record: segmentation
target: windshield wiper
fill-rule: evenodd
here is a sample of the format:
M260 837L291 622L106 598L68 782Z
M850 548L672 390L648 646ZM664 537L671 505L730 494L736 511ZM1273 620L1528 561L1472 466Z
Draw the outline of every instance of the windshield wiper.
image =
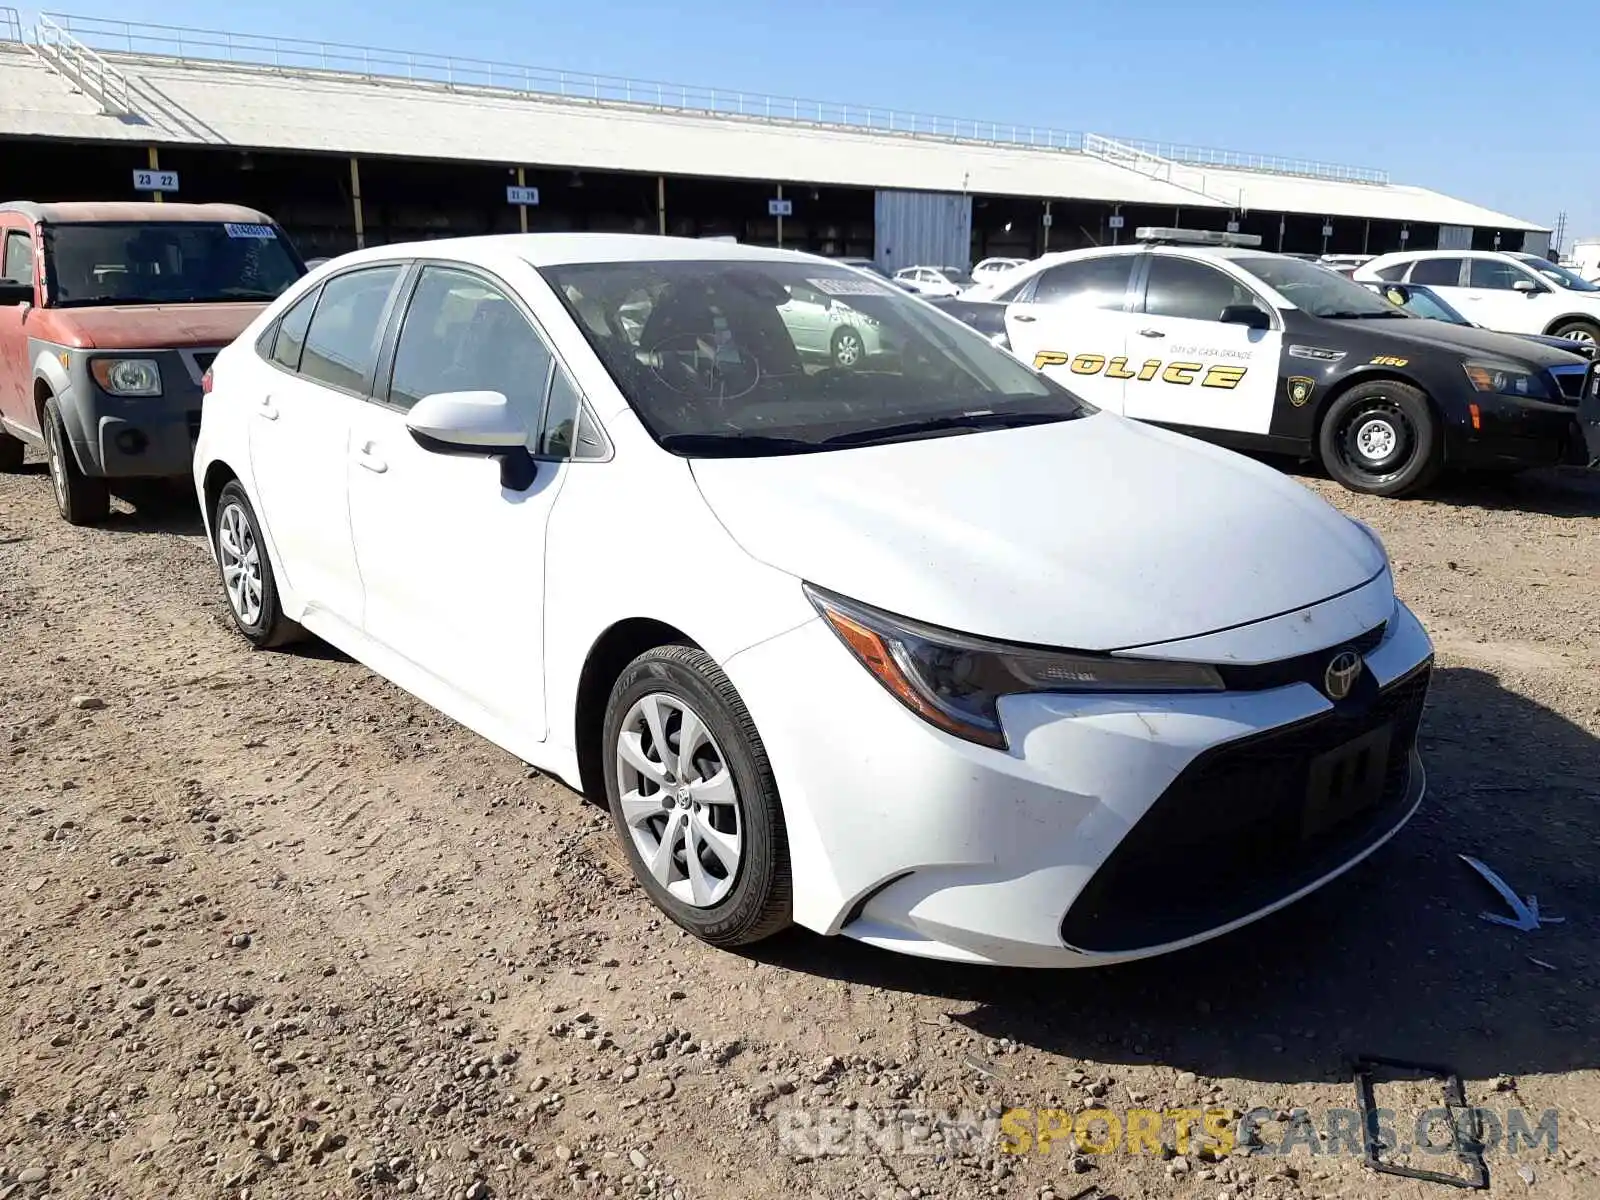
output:
M659 440L662 447L673 452L693 456L718 457L749 457L814 452L825 448L821 443L802 439L767 435L730 432L726 433L678 433L662 435Z
M830 447L873 444L928 433L976 431L1019 427L1063 421L1083 415L1081 411L1007 413L990 411L978 411L923 419L851 431L827 437L822 444Z

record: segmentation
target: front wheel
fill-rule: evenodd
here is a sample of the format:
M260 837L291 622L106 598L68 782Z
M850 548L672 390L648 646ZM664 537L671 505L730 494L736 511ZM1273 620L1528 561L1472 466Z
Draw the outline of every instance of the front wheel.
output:
M1394 498L1419 491L1433 481L1443 464L1443 442L1438 422L1425 395L1415 387L1385 379L1357 385L1335 399L1323 417L1317 443L1322 463L1334 479L1352 491Z
M654 903L675 922L709 944L726 947L751 945L790 925L792 889L785 828L775 782L754 723L730 681L711 658L698 648L669 644L636 657L614 684L604 718L606 791L613 822L634 875Z
M232 480L220 492L213 520L216 558L231 617L238 631L256 647L267 648L284 645L304 635L300 626L283 615L274 577L252 506L239 483Z
M52 397L46 401L43 414L42 431L53 492L60 514L68 523L78 526L92 525L106 519L110 511L110 495L106 480L83 473L70 446L66 429L56 399Z

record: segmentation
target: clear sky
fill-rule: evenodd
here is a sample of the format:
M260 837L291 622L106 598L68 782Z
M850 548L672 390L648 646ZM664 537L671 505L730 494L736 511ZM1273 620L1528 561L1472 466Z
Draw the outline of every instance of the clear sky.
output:
M1059 0L720 0L390 0L380 8L307 0L57 0L62 10L86 15L488 58L500 61L1135 137L1384 168L1395 181L1425 185L1553 228L1562 209L1568 213L1568 236L1600 236L1600 79L1581 4L1494 0L1120 0L1090 4Z

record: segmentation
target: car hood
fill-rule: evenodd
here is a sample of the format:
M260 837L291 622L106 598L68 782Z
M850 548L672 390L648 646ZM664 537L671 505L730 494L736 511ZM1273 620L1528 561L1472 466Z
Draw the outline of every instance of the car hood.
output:
M1306 489L1252 459L1104 413L1060 423L794 456L693 460L692 473L706 501L736 541L753 557L814 584L906 617L990 638L1078 649L1111 650L1187 638L1293 611L1356 587L1384 571L1384 556L1363 531Z
M1358 322L1335 322L1342 325L1365 325L1372 332L1390 335L1400 340L1423 344L1435 349L1441 348L1504 358L1542 368L1566 365L1584 361L1579 355L1547 345L1520 334L1506 333L1423 318L1402 321L1395 319Z
M265 303L100 306L48 310L59 341L84 348L107 349L137 349L219 347L230 343L267 307Z

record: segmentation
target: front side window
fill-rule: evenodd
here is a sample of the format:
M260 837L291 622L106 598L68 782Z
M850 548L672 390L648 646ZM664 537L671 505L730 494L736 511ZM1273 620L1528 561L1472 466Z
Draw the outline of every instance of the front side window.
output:
M1064 262L1046 270L1038 276L1031 302L1042 304L1068 304L1105 309L1122 310L1135 255L1123 254Z
M552 363L551 351L511 299L498 287L472 272L430 265L423 270L409 304L398 341L387 402L405 411L430 394L469 391L488 391L503 394L530 431L538 431Z
M1461 258L1431 258L1415 261L1408 281L1434 286L1459 286L1462 263Z
M11 230L5 233L3 262L0 266L0 276L7 282L19 284L33 284L35 274L35 261L31 237L27 231Z
M326 281L309 326L298 370L305 378L350 391L363 391L377 357L381 323L391 291L403 269L397 265L351 271Z
M300 261L273 226L213 222L155 221L58 224L43 226L47 275L55 307L272 301L305 273Z
M1214 267L1190 259L1158 254L1151 257L1144 312L1151 315L1217 322L1224 308L1235 305L1262 306L1249 288ZM1318 266L1310 269L1331 275Z
M757 260L598 262L544 267L543 273L648 431L668 450L685 455L745 456L805 452L1003 426L1069 420L1094 411L1057 384L1040 376L976 332L934 311L896 287L828 264ZM807 289L848 306L860 319L871 350L850 367L803 355L784 312L793 288Z
M1491 290L1512 290L1518 282L1535 283L1530 274L1512 263L1497 259L1476 258L1469 261L1469 287Z

